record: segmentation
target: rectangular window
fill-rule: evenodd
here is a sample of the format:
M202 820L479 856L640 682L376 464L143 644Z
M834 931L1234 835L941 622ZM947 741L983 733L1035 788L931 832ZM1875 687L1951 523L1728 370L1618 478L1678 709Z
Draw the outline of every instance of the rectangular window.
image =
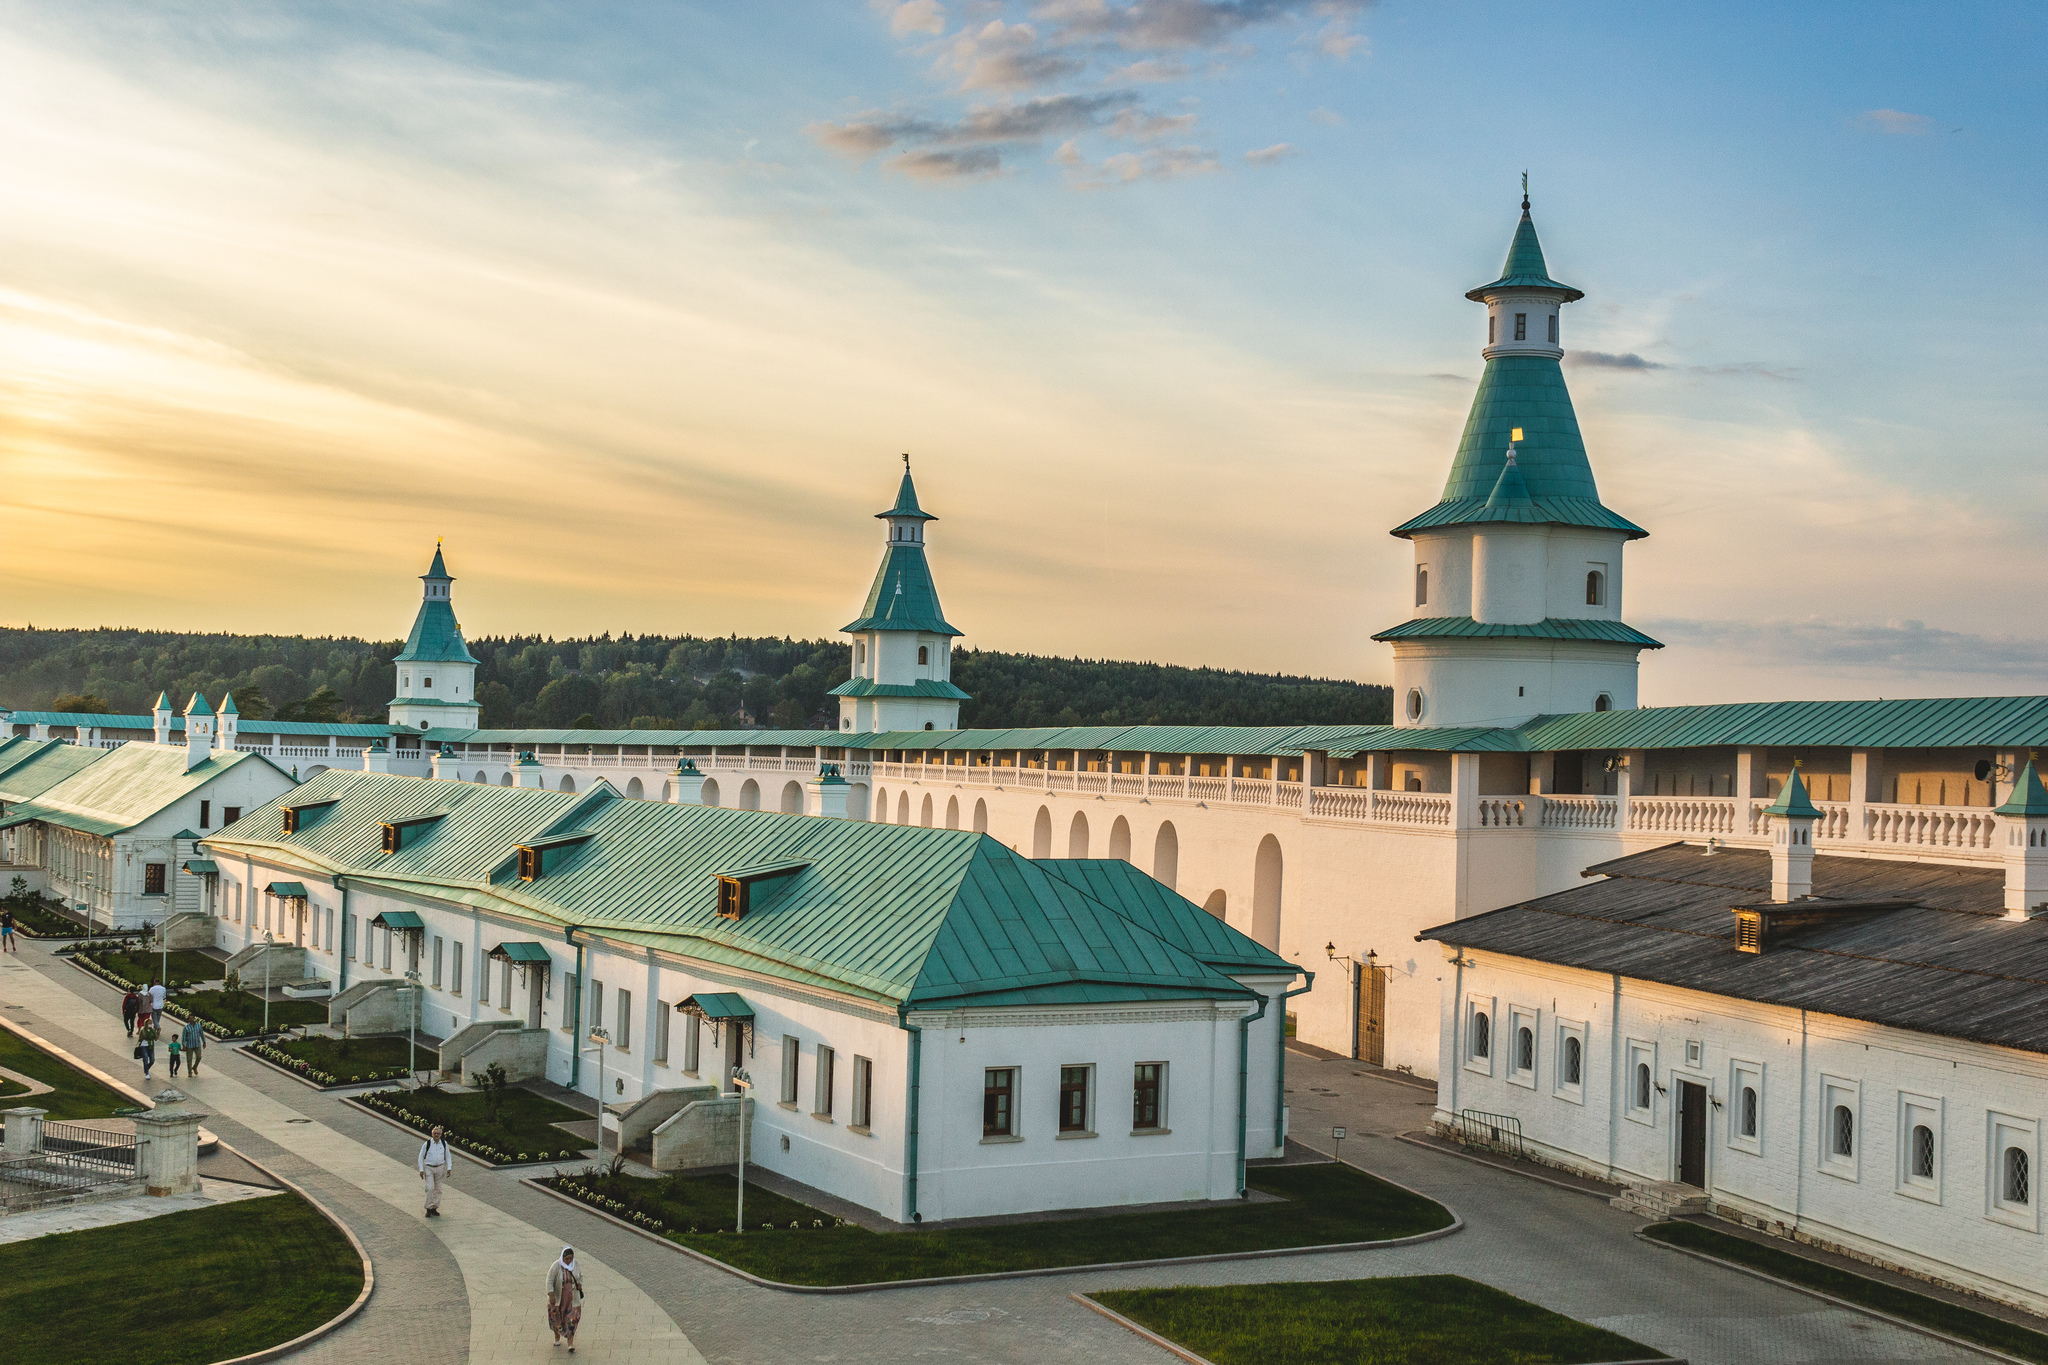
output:
M816 1052L816 1068L814 1105L813 1112L814 1116L829 1118L833 1114L835 1082L836 1055L835 1050L820 1044Z
M1515 318L1515 340L1522 341L1527 339L1527 313L1516 313Z
M1729 1146L1753 1155L1761 1155L1763 1124L1764 1067L1761 1063L1737 1060L1731 1064L1730 1105L1728 1116Z
M1553 1065L1553 1094L1575 1103L1583 1103L1587 1067L1589 1062L1588 1027L1583 1021L1557 1020L1555 1026L1555 1059Z
M1497 318L1490 314L1488 320L1488 345L1494 344L1496 340L1497 324Z
M653 1059L656 1064L667 1065L669 1058L669 1051L671 1020L674 1011L667 1003L657 1000L654 1030L654 1052Z
M210 827L210 812L211 804L210 800L201 800L199 804L199 828L206 829Z
M500 964L499 974L500 996L500 1008L509 1012L513 1004L512 981L512 965L507 961Z
M1156 1131L1164 1128L1163 1100L1165 1063L1138 1063L1134 1069L1133 1100L1133 1130L1137 1132Z
M395 936L387 926L381 933L383 950L382 955L382 969L387 972L392 971L393 959L393 940Z
M1537 1011L1525 1007L1511 1006L1509 1017L1510 1029L1507 1041L1509 1046L1507 1078L1511 1083L1533 1088L1536 1083L1537 1032L1539 1021Z
M1468 1068L1487 1075L1493 1073L1493 1056L1496 1050L1496 1010L1493 996L1468 996L1465 1012L1464 1062Z
M437 934L433 940L431 963L431 986L435 989L441 989L443 985L443 967L445 948L444 939Z
M565 979L565 999L562 1011L560 1029L572 1035L576 1033L580 1015L580 980L572 975Z
M1897 1150L1897 1193L1931 1203L1940 1203L1942 1142L1942 1102L1937 1098L1901 1092L1899 1099Z
M700 1034L701 1020L695 1016L686 1016L683 1068L686 1073L693 1076L697 1075L700 1069Z
M852 1107L852 1127L865 1131L871 1126L873 1066L871 1059L857 1055L854 1061Z
M144 894L160 895L165 893L167 865L162 863L147 863L144 870Z
M985 1070L983 1113L983 1125L984 1139L1015 1136L1013 1103L1016 1074L1016 1068L992 1068Z
M617 1001L615 1009L616 1025L613 1036L613 1045L622 1050L629 1050L631 1045L632 1027L632 991L622 988L617 994Z
M223 806L223 825L230 825L238 821L241 817L241 808L236 806Z
M455 995L461 995L463 988L464 962L464 943L457 941L452 944L450 987L450 992Z
M367 954L361 938L360 916L352 914L347 917L344 928L345 940L345 952L352 946L354 956L359 960L367 961Z
M604 1019L604 994L605 988L603 982L592 979L588 985L587 1028L602 1028Z
M794 1108L797 1102L800 1052L800 1043L794 1035L784 1035L781 1074L780 1101L783 1105Z
M336 947L335 940L337 913L334 909L330 908L326 912L326 951L334 952Z
M1553 345L1557 343L1559 338L1559 320L1557 314L1553 313L1548 316L1548 341Z
M1863 1135L1860 1117L1860 1087L1857 1081L1823 1076L1820 1083L1819 1168L1827 1173L1852 1181L1858 1179L1859 1159Z
M2038 1201L2033 1197L2032 1170L2037 1154L2038 1120L1994 1112L1988 1114L1987 1188L1987 1214L1995 1220L2030 1231L2039 1231Z
M1059 1130L1063 1133L1090 1132L1090 1082L1092 1067L1084 1065L1060 1067Z
M1627 1067L1621 1080L1625 1090L1625 1116L1637 1122L1653 1124L1656 1098L1656 1051L1654 1043L1631 1040L1626 1048Z
M491 1003L491 963L487 956L479 965L478 988L478 1005L487 1005Z

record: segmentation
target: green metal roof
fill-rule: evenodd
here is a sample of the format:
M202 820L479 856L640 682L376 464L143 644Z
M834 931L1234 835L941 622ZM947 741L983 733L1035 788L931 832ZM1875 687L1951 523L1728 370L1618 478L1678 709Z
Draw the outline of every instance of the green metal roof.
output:
M182 866L187 873L194 875L216 875L220 871L215 860L207 859L192 859L185 862Z
M921 679L909 684L880 684L864 678L853 678L829 690L830 695L853 697L891 697L932 698L964 701L971 700L971 696L947 680Z
M191 696L184 714L188 716L196 715L210 716L214 713L205 695L195 691Z
M837 746L850 742L850 737L833 730L772 730L768 729L686 730L462 729L442 726L423 731L395 727L396 734L415 734L425 743L463 743L518 746L525 749L545 744L608 747L622 745L637 747Z
M524 962L549 963L553 958L544 944L532 941L506 941L489 950L487 957L516 963Z
M239 733L245 737L282 734L346 737L382 737L397 733L412 733L404 727L394 727L387 724L348 724L336 722L301 722L244 720L239 723ZM12 723L89 727L104 731L135 730L144 738L154 731L154 717L150 715L16 711L9 717ZM169 725L173 733L183 732L184 722L182 716L173 716Z
M1811 799L1795 765L1774 803L1765 808L1764 814L1785 818L1817 819L1823 814Z
M282 898L307 898L309 892L303 883L294 881L279 881L269 883L265 889L268 894Z
M708 1019L754 1019L755 1013L740 994L728 992L694 994L676 1005L678 1010L694 1009Z
M391 930L425 930L424 922L417 913L409 911L385 911L373 917L370 921L371 926L381 926Z
M448 574L445 568L441 543L438 539L432 562L426 574L422 576L423 580L440 580L453 581L452 575Z
M0 802L18 802L32 799L114 751L70 744L60 740L33 740L15 737L0 745Z
M474 709L480 709L480 704L474 701L458 701L440 698L415 696L409 697L395 696L384 705L394 706L455 707ZM405 727L386 727L396 729L398 733L405 733Z
M918 503L912 477L907 462L895 503L890 510L876 514L877 519L913 519L923 521L932 521L937 519L934 515L924 512Z
M850 632L873 630L898 630L957 636L963 633L945 620L922 545L897 542L888 546L859 617L841 629Z
M1663 648L1658 641L1618 621L1584 618L1548 618L1538 623L1518 624L1480 623L1468 616L1417 617L1370 637L1377 641L1434 638L1504 638L1582 641L1624 644L1642 648Z
M1071 884L1209 966L1227 974L1275 972L1292 975L1299 968L1121 859L1044 860L1036 865Z
M1113 907L981 834L626 800L601 788L585 796L335 770L314 778L297 799L336 797L333 813L312 827L284 837L277 805L265 806L207 843L210 850L254 849L321 874L346 873L357 886L382 886L669 949L699 959L811 982L901 1005L936 1008L1034 994L1043 999L1241 998L1245 989ZM516 878L515 844L567 828L588 829L593 835L539 881ZM716 871L801 861L803 869L755 885L743 921L718 917ZM430 832L391 856L379 853L381 824L440 809L449 814Z
M2024 765L2007 800L1995 809L1997 814L2010 816L2033 817L2048 816L2048 794L2036 770L2034 761L2030 758Z
M1530 213L1529 203L1525 196L1520 217L1500 279L1467 292L1467 299L1483 302L1488 294L1510 290L1529 289L1561 292L1564 296L1563 303L1584 298L1584 292L1551 279Z
M403 650L394 662L442 662L477 663L465 643L450 600L444 597L423 599ZM447 578L437 546L434 564L426 578Z
M181 747L129 744L110 750L46 790L35 799L13 807L8 814L97 835L115 834L137 825L240 764L255 762L285 777L284 772L260 754L214 750L209 757L187 770L187 752Z
M235 703L231 692L226 692L218 712L222 716L232 715L239 716L238 708Z
M1497 727L1401 727L1386 725L1351 729L1339 735L1321 737L1319 742L1270 750L1276 754L1299 753L1305 748L1320 749L1332 758L1350 758L1362 753L1405 751L1428 752L1523 752L1518 731Z
M1540 717L1521 728L1522 748L1531 751L1644 749L1711 746L1917 748L1972 747L2026 748L2048 744L2048 696L1937 699L1769 702L1670 707Z

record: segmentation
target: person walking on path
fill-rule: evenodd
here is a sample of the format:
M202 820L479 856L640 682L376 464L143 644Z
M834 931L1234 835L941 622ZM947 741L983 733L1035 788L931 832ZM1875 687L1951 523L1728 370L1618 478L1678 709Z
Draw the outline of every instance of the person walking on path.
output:
M167 1045L168 1060L169 1066L168 1073L170 1077L175 1078L179 1075L181 1056L181 1033L174 1031L170 1035Z
M11 909L0 909L0 951L19 952L15 937L16 922Z
M199 1020L195 1018L186 1023L181 1034L182 1049L186 1064L188 1075L196 1078L203 1053L205 1042L204 1030Z
M152 1013L151 1024L155 1027L160 1027L166 999L166 986L160 981L152 981L148 991L150 1006Z
M561 1345L566 1338L569 1353L575 1352L575 1336L580 1320L583 1288L573 1249L565 1245L557 1262L551 1265L547 1278L547 1314L555 1345Z
M138 1016L142 1007L142 997L139 991L131 985L122 1002L122 1015L127 1035L132 1039L136 1030Z
M145 1083L149 1081L155 1061L155 1046L158 1036L158 1031L146 1022L137 1030L137 1044L134 1055L142 1066Z
M425 1188L425 1217L440 1217L439 1211L444 1185L448 1178L452 1167L452 1154L444 1138L444 1129L436 1124L427 1141L423 1143L418 1159L418 1166Z

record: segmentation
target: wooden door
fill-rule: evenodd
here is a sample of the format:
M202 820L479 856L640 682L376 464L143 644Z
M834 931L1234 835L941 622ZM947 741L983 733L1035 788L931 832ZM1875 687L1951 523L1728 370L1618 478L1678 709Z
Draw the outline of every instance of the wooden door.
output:
M1706 1178L1706 1160L1707 1100L1705 1086L1689 1082L1679 1082L1680 1133L1679 1182L1704 1189Z
M1376 1065L1385 1065L1385 1013L1387 977L1391 969L1375 966L1360 966L1355 987L1357 1014L1356 1034L1358 1059Z

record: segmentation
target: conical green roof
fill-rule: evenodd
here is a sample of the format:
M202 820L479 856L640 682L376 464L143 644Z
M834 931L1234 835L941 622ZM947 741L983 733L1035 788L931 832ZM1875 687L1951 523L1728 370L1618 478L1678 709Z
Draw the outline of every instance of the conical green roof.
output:
M1495 281L1467 292L1467 298L1483 302L1488 294L1513 289L1533 289L1560 292L1566 302L1584 298L1583 291L1550 279L1539 240L1530 215L1529 202L1525 196L1522 205L1522 215L1511 243L1501 277Z
M891 543L886 552L859 618L841 628L848 632L872 630L918 631L955 636L964 634L945 621L922 545Z
M207 699L203 693L195 692L191 698L184 713L187 716L211 716L213 711Z
M1485 512L1493 514L1531 508L1533 504L1517 461L1515 448L1511 446L1501 473L1485 503Z
M2031 757L2025 764L2008 799L1997 808L1995 814L2028 817L2048 817L2048 792L2036 770Z
M169 711L173 709L167 690L162 690L153 708L154 711Z
M1790 774L1777 799L1765 810L1765 814L1783 818L1798 818L1817 819L1824 813L1812 803L1796 767Z
M924 512L918 503L912 477L907 462L895 504L890 510L876 514L877 519L901 518L928 521L937 519L934 515Z
M231 692L224 695L223 701L219 709L219 714L223 716L239 714Z
M445 568L441 545L438 540L433 559L429 569L423 578L452 580L452 576L448 574Z

